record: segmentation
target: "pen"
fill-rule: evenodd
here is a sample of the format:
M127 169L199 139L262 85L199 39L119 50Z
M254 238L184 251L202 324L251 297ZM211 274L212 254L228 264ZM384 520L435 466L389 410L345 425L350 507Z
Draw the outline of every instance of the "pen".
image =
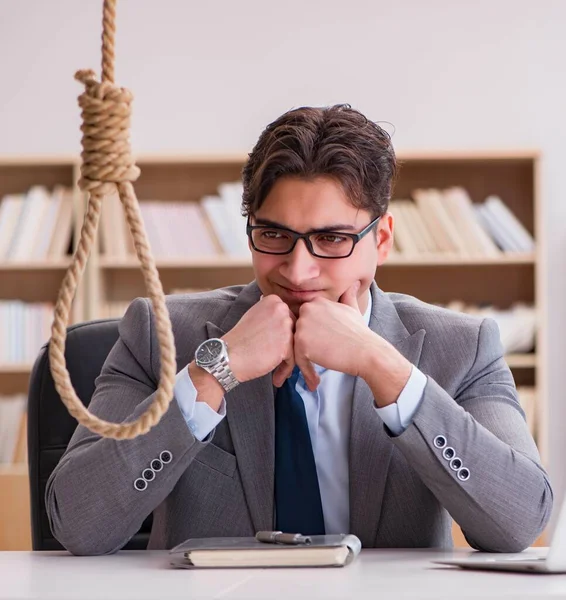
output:
M284 533L280 531L258 531L255 537L259 542L276 544L278 543L290 545L309 545L312 541L309 536L304 536L298 532L297 534L291 533Z

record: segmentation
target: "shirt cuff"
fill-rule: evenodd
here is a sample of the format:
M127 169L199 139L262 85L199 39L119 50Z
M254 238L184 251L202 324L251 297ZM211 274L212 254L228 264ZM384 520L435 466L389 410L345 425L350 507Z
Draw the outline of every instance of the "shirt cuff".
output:
M417 368L413 364L410 376L405 386L399 396L396 402L381 408L376 407L377 413L386 425L394 435L399 435L404 432L411 423L414 415L419 407L422 399L427 380L426 376Z
M183 416L191 432L199 441L203 441L222 420L226 414L226 408L225 399L223 398L218 412L214 411L206 402L197 401L197 391L190 377L187 366L176 375L174 390L174 395Z

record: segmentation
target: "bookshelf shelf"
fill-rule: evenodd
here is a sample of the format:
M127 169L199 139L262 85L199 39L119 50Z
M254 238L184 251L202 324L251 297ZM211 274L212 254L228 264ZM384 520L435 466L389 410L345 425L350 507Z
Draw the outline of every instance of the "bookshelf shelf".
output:
M17 477L28 477L28 465L25 463L16 463L14 464L0 464L0 477L4 476Z
M498 257L471 257L451 256L437 255L431 254L413 258L407 258L396 255L391 256L385 264L380 268L391 267L402 267L425 266L437 267L440 266L497 266L520 265L534 265L536 258L534 254L527 254L519 253L513 254L509 253Z
M30 375L33 365L28 363L5 363L0 365L0 377L5 376L25 374Z
M508 365L511 369L523 369L536 368L537 364L537 353L525 353L523 354L509 354L505 356L506 361Z
M66 270L70 264L70 260L50 263L0 263L0 279L2 283L0 287L0 300L22 300L26 302L55 302Z
M60 271L65 271L71 263L71 258L53 261L39 261L5 262L7 261L0 262L0 277L4 272L11 273L23 271L39 271L52 272L56 273Z
M252 264L250 259L246 258L237 258L218 256L220 257L196 257L193 259L178 259L156 260L156 265L158 269L176 269L180 268L187 269L204 269L202 268L220 269L238 267L246 267L251 268ZM135 259L123 261L109 257L100 257L100 265L103 269L110 270L140 270L139 262Z
M26 393L28 388L30 373L31 375L32 365L24 364L8 364L10 363L0 365L0 397L5 396L7 397L12 395Z
M510 254L495 258L447 256L439 255L431 255L414 258L406 258L395 255L379 268L426 266L436 267L441 266L497 266L520 265L535 265L535 254L518 254ZM251 259L225 256L188 259L178 259L156 260L157 269L166 269L185 268L189 269L239 267L252 267ZM101 268L111 270L139 269L139 264L136 259L124 260L101 255L99 262Z

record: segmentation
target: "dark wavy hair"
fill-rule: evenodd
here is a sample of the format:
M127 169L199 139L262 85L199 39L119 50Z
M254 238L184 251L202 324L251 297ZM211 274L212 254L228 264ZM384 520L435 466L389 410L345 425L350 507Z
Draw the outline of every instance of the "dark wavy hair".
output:
M242 171L243 183L242 212L245 216L255 214L278 179L282 177L295 177L308 180L321 176L331 177L340 183L354 207L367 210L375 217L383 215L387 210L397 172L397 162L389 133L346 103L327 107L302 107L287 112L266 127L260 136Z

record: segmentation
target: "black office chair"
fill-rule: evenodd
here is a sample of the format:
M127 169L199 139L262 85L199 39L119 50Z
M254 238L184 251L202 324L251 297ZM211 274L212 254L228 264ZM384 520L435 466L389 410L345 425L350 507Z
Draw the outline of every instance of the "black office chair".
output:
M47 480L63 454L77 425L75 419L69 415L55 388L50 369L47 343L41 349L31 374L28 404L28 442L32 539L33 550L59 550L63 548L51 533L45 506L45 492ZM118 338L118 319L107 319L78 324L68 328L65 353L66 360L72 383L80 399L87 407L94 391L95 381L108 354ZM139 532L126 544L125 549L146 549L153 520L151 514L144 522Z

